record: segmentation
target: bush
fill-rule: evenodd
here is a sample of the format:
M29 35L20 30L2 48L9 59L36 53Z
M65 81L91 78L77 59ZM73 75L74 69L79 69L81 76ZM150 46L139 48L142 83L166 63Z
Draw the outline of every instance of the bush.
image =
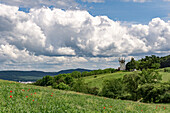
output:
M82 78L79 78L75 81L74 82L72 88L73 91L79 92L88 93L87 83L86 85L84 81Z
M170 101L170 85L166 84L156 83L158 84L151 83L153 84L146 84L142 85L139 89L138 87L138 97L139 99L142 98L144 99L141 101L145 102L149 102L160 103L165 103L165 102L169 103Z
M96 95L98 95L99 91L99 88L95 87L91 88L88 88L88 93Z
M101 95L104 96L112 98L120 98L122 96L123 92L123 84L122 79L112 79L114 80L109 80L105 81L105 83L102 89Z
M51 86L55 89L68 90L71 88L66 84L62 82L58 84L56 83L55 83Z
M164 72L170 72L170 69L166 69L165 67Z
M53 84L53 77L49 76L44 76L42 79L38 80L34 83L35 85L44 86L49 86Z

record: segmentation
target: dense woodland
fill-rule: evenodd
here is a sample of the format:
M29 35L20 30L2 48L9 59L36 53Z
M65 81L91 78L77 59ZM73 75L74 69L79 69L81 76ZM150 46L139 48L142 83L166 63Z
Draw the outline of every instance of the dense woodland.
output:
M46 76L39 80L34 83L34 85L45 86L51 86L56 89L69 90L80 92L97 95L99 96L103 96L116 99L132 100L137 101L145 102L164 103L169 103L170 101L170 81L166 82L162 82L162 77L155 68L156 69L166 66L165 67L169 65L168 63L170 58L170 56L162 57L160 58L153 55L151 56L145 56L147 57L140 59L142 60L135 61L133 57L130 62L127 63L126 67L128 71L132 71L133 69L142 70L140 71L136 71L131 74L124 75L124 77L123 78L115 79L108 80L104 82L103 87L101 91L99 91L99 88L95 87L89 87L87 83L85 83L83 77L90 76L94 75L94 79L96 77L95 75L107 73L114 73L118 71L117 69L110 68L102 70L101 69L88 72L87 71L80 73L82 72L75 71L71 73L64 74L60 74L53 77L51 76ZM170 71L170 70L166 69L164 71L169 73ZM163 62L167 65L161 65L162 61Z

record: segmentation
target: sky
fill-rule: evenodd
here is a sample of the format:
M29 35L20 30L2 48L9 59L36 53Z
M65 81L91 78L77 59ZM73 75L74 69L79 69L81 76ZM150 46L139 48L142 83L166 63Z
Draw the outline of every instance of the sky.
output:
M80 68L91 69L95 69L116 68L120 65L118 61L119 57L124 57L127 63L133 56L136 60L148 55L166 56L165 55L170 55L170 0L0 0L0 70L34 70L55 72L60 70Z

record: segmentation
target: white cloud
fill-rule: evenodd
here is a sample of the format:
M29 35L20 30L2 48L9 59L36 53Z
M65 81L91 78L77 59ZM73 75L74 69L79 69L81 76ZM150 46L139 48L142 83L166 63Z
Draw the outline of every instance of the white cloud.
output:
M81 0L84 2L91 2L98 3L102 3L106 1L104 0Z
M37 9L31 9L30 13L26 13L18 11L18 7L14 6L9 6L0 4L0 61L3 65L0 69L5 68L10 69L9 63L22 68L22 65L28 64L34 68L38 69L49 68L55 68L59 69L64 68L70 68L74 65L75 67L81 66L88 67L95 64L100 67L105 65L109 66L113 65L111 63L107 64L107 62L116 61L116 58L122 55L127 56L150 53L164 53L169 52L170 48L169 43L170 45L170 21L166 22L159 18L155 18L150 21L148 25L134 24L131 26L123 26L120 22L112 20L105 16L97 16L95 17L91 15L86 11L78 10L68 10L64 11L60 9L55 8L52 10L48 8L44 7ZM60 65L60 67L56 66Z
M133 2L137 2L141 3L153 1L151 0L124 0L122 1L128 2L132 1Z
M49 6L53 6L59 8L64 8L69 9L76 8L78 5L75 0L0 0L0 3L2 3L13 6L17 6L29 8L36 7Z

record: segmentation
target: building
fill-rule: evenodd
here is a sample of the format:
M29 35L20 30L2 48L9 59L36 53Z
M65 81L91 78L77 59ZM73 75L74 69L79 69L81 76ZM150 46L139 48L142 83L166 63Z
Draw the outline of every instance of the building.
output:
M119 61L118 59L120 66L120 70L126 70L125 62L125 58L119 58Z

